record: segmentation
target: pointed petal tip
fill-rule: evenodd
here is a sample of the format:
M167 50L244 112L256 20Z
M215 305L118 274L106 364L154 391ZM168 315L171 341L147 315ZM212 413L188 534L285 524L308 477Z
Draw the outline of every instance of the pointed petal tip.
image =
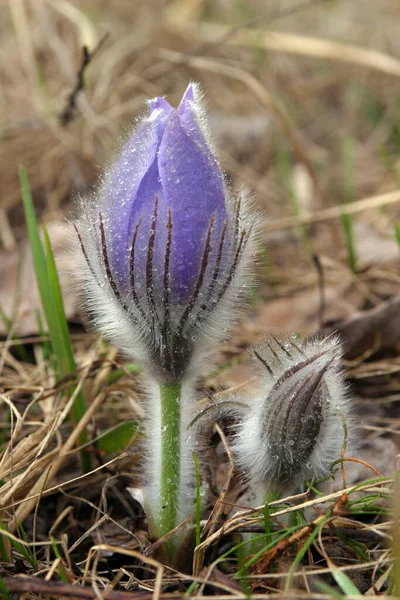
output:
M178 110L180 113L187 108L192 104L195 103L199 94L199 84L194 82L190 82L183 96L179 105Z
M149 106L152 111L161 110L171 111L173 108L167 101L164 97L156 97L148 101Z
M293 374L296 374L296 379L301 376L304 381L303 393L305 396L309 395L311 397L319 386L324 376L330 368L335 358L336 357L329 352L315 355L308 363L304 362L297 371L294 370Z

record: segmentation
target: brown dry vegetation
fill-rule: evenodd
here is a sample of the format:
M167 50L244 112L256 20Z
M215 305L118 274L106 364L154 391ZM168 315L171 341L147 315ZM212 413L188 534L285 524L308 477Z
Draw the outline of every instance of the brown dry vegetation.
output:
M360 482L363 498L371 496L374 507L389 504L399 443L400 356L399 249L393 225L400 222L400 6L397 0L210 0L140 1L2 0L0 27L0 179L0 305L11 322L3 325L0 359L0 521L7 527L0 550L0 573L11 591L26 597L127 599L181 597L193 580L192 596L244 597L251 591L255 597L331 598L329 590L317 588L320 580L342 593L336 569L347 574L363 594L380 595L390 591L392 531L389 514L358 514L351 485ZM249 186L265 222L257 274L259 285L248 316L216 356L222 369L204 380L205 394L226 394L249 379L245 348L263 337L267 330L305 332L338 330L346 344L345 364L358 413L359 448L321 500L311 493L270 507L274 528L282 514L311 506L304 528L257 559L247 570L247 588L232 576L238 565L218 562L218 557L234 543L237 531L262 529L263 515L244 510L229 513L237 497L237 481L230 478L229 457L224 450L225 423L210 433L210 500L206 520L221 493L213 521L196 553L193 574L169 571L154 559L143 517L125 489L137 485L141 470L138 434L124 452L105 451L96 441L103 429L142 416L140 377L127 373L113 381L110 377L121 366L117 351L80 326L82 317L70 275L62 279L79 369L76 378L88 398L89 410L77 427L67 418L72 402L68 381L58 381L38 331L35 310L39 305L28 256L17 286L19 252L27 249L17 165L22 161L27 168L37 212L50 226L61 271L74 271L68 254L71 232L59 226L73 207L74 195L88 193L115 148L121 132L143 111L144 99L162 94L176 104L190 79L200 82L206 96L212 130L218 142L222 163L234 187ZM358 273L352 273L340 217L345 204L352 221ZM82 476L78 456L80 432L88 427L93 471ZM84 89L71 99L82 61L82 46L89 48L90 61L84 73ZM292 561L309 540L311 546L298 565ZM289 572L292 592L281 592Z

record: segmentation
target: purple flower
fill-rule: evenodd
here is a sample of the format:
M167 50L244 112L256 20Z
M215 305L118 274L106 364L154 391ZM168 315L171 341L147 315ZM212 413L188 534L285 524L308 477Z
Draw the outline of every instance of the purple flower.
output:
M218 337L231 318L228 314L244 286L243 269L249 251L252 225L243 207L243 198L232 200L210 143L198 97L198 87L191 83L176 110L164 98L149 101L150 113L140 121L129 137L115 163L105 175L95 203L84 203L82 219L77 228L80 247L85 258L83 266L84 289L88 307L99 327L128 354L140 359L164 380L179 380L188 369L194 356L208 350L210 338ZM196 351L198 338L203 340L202 349Z

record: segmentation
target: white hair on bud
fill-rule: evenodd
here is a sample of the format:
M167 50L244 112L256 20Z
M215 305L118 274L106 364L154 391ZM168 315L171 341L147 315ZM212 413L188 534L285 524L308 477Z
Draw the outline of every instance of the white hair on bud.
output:
M101 332L107 340L115 344L126 357L134 358L146 366L148 362L148 354L145 342L146 332L139 321L133 322L131 312L125 309L114 293L112 289L104 267L104 262L98 232L94 229L98 228L98 219L95 215L94 203L81 200L81 215L76 227L75 246L75 251L79 288L87 311L93 326Z
M243 417L234 441L233 448L238 464L246 479L256 503L263 503L268 492L277 490L281 493L292 493L305 481L314 477L322 478L329 474L332 462L339 458L346 440L345 427L351 424L351 409L340 365L342 350L338 338L333 336L323 339L318 337L307 341L298 341L294 335L281 341L271 335L262 347L254 350L261 369L262 393L253 398L248 411ZM300 440L301 447L295 440L290 440L282 446L277 445L276 439L286 439L287 430L278 430L284 423L289 427L290 417L296 418L296 393L292 390L301 390L313 376L318 383L311 395L315 394L308 417L314 420L314 427L319 428L314 440ZM279 393L284 394L283 399L289 402L284 418L279 413ZM310 443L310 454L302 449ZM304 413L299 413L299 419L305 421ZM294 395L288 398L285 394L291 391ZM303 427L298 420L298 432Z
M191 378L202 371L208 360L209 353L216 345L220 341L229 337L229 332L247 309L250 292L255 285L254 280L254 266L257 249L257 237L258 233L255 221L255 214L252 208L252 198L246 190L241 190L240 197L239 230L246 233L242 250L231 280L224 295L215 305L207 320L203 321L196 331L196 341L192 358L187 374ZM197 304L199 308L202 303L202 293L200 293ZM227 201L232 204L233 211L234 201L227 194ZM194 310L194 320L196 317L196 310Z
M205 139L207 146L211 149L212 153L217 160L219 159L219 153L209 126L208 127L207 110L207 102L203 91L199 83L191 81L188 86L185 95L189 88L192 88L194 99L192 106L198 124Z

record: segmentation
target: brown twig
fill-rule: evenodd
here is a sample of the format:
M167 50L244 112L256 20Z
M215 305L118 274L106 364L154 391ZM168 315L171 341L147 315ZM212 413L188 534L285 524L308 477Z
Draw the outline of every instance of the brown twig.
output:
M35 577L22 576L20 577L14 577L4 578L4 582L9 592L19 594L31 593L55 595L86 600L98 599L98 596L95 590L87 586L81 586L53 581L42 580ZM154 594L148 594L109 590L108 592L104 591L103 597L107 600L151 600ZM177 600L184 597L175 593L173 594L163 595L163 598L172 597Z
M77 106L76 105L77 97L80 92L84 90L85 87L84 76L86 69L109 35L107 32L100 40L93 52L91 53L85 44L82 48L82 52L80 65L77 74L75 86L68 96L65 108L60 115L59 119L62 126L66 126L75 116Z

